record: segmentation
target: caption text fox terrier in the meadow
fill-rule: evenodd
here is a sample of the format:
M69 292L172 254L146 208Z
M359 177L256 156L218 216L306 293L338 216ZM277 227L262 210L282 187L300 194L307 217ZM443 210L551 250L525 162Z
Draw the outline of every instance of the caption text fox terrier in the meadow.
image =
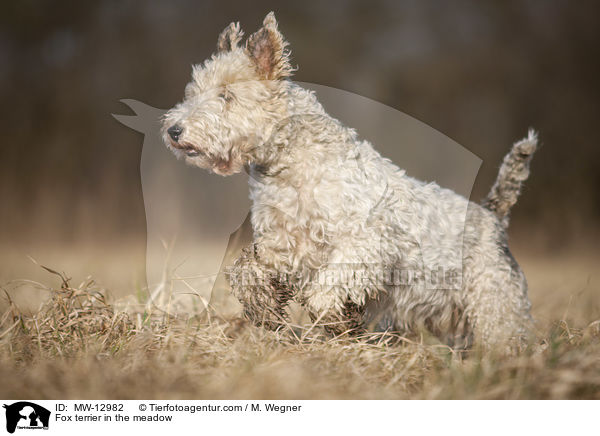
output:
M233 293L243 305L245 316L258 325L276 329L287 318L286 306L293 300L302 304L312 318L334 334L357 333L369 328L407 333L427 330L451 345L464 347L474 342L486 348L503 348L527 336L532 324L525 277L507 247L508 216L529 173L529 163L538 143L534 132L514 145L504 160L496 182L482 205L477 205L450 190L412 178L358 137L356 132L328 115L310 90L303 89L289 79L293 71L286 42L279 31L273 12L265 17L262 27L241 44L243 33L238 24L231 23L218 38L217 53L193 70L193 78L185 90L185 100L167 113L162 124L165 144L186 162L224 176L248 170L253 238L228 272Z

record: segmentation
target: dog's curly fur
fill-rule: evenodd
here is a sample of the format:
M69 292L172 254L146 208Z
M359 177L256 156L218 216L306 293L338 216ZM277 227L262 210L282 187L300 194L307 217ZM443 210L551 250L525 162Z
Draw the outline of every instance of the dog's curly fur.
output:
M426 329L451 344L463 346L475 341L488 348L507 345L527 334L532 321L525 277L507 247L508 215L528 174L529 163L538 142L534 132L513 147L505 159L494 187L481 207L451 191L412 178L380 154L352 130L327 114L312 93L288 80L293 71L286 42L280 32L272 12L265 19L262 27L241 46L242 34L239 24L230 24L218 38L217 53L202 65L194 67L193 77L185 92L185 100L167 113L163 124L165 144L189 163L225 176L248 169L254 242L244 250L229 272L234 295L242 302L246 316L257 324L276 329L286 318L286 305L293 299L301 303L315 320L323 321L334 334L368 328L391 329L404 332ZM436 270L452 278L449 282L431 281ZM172 126L178 126L179 135L168 133Z

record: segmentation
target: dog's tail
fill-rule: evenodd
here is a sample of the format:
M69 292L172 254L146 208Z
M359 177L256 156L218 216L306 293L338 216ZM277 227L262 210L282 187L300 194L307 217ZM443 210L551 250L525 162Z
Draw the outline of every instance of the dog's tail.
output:
M498 176L487 197L483 202L483 206L496 214L506 229L508 227L510 210L517 201L521 191L523 183L529 176L529 166L538 143L537 134L533 129L530 129L527 137L515 143L510 152L506 155L500 168Z

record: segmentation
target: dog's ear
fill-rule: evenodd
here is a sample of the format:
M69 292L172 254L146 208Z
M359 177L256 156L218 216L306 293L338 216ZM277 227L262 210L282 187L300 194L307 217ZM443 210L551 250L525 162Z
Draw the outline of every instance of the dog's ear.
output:
M239 22L236 23L232 22L222 31L218 38L217 45L217 50L219 53L222 52L230 51L237 47L242 39L244 32L241 30Z
M249 37L246 44L246 49L247 53L253 61L259 74L262 79L273 80L289 77L293 71L289 59L290 53L287 48L288 44L278 29L277 22L274 13L270 12L265 18L263 22L263 27Z

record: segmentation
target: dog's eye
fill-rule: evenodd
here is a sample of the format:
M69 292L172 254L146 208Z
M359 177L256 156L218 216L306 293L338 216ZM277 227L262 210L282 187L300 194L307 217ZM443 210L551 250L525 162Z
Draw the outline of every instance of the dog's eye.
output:
M231 93L226 89L223 89L219 94L219 98L223 99L226 102L230 102L232 99L233 98Z

